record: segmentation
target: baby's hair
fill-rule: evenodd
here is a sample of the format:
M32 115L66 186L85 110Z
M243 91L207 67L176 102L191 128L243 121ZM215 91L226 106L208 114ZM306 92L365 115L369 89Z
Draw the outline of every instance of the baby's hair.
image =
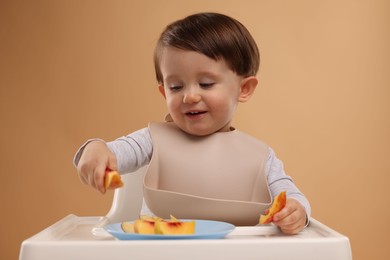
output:
M154 62L157 82L163 84L163 76L160 69L160 63L162 52L165 47L174 47L183 50L194 51L205 55L215 60L223 59L226 62L230 69L240 76L255 76L259 68L260 60L259 50L253 38L247 29L238 21L226 15L215 13L197 13L172 23L165 28L160 37L156 46L154 56Z

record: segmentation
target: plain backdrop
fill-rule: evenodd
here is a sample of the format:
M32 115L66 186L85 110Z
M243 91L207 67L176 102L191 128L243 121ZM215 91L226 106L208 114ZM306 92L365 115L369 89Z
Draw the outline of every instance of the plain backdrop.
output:
M168 23L196 12L205 11L221 12L234 17L246 25L258 43L261 53L261 68L258 75L260 84L253 98L239 107L234 122L235 127L267 142L284 162L286 171L310 200L313 208L313 217L350 238L354 259L390 259L388 244L390 212L389 208L390 86L390 2L386 0L337 0L323 1L301 0L212 1L200 0L133 1L71 0L1 0L0 5L0 106L1 220L0 259L17 259L21 242L69 214L84 216L104 216L110 207L113 193L102 195L81 183L72 164L73 155L81 144L89 138L96 137L111 140L146 126L149 121L161 121L166 113L165 104L156 87L152 59L153 48L160 33Z

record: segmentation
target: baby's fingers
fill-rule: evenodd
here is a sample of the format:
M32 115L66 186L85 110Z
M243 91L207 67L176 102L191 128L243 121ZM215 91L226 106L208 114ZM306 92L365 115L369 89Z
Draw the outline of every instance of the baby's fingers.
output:
M279 222L288 219L289 216L293 214L294 210L293 208L285 206L281 211L280 211L273 216L273 222Z
M103 164L95 168L94 172L91 177L91 186L102 193L105 193L106 191L105 187L104 186L104 179L106 171L106 166Z
M300 231L304 229L304 224L303 224L300 222L293 222L293 223L285 225L283 225L279 226L283 233L292 235L295 234L299 233Z
M93 167L90 166L92 165L81 163L79 163L78 167L77 165L77 170L79 177L79 178L83 184L91 185L90 177L93 173L94 171Z
M305 210L301 204L297 201L293 199L289 199L285 207L281 211L274 215L273 221L276 225L280 227L283 232L287 234L295 234L299 232L304 228L306 221L306 214Z

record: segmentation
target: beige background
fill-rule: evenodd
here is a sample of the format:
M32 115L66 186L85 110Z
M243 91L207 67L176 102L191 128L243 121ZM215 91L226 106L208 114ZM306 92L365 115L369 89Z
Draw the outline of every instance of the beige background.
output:
M234 125L270 144L285 164L287 172L312 202L313 217L349 237L351 241L354 259L390 259L388 244L390 211L388 190L390 178L389 154L390 140L390 3L386 0L313 1L309 0L287 1L209 1L203 0L179 1L55 1L49 0L23 1L1 0L0 5L0 103L1 220L0 259L17 259L21 242L70 213L82 216L104 215L111 205L112 192L104 196L81 184L72 163L73 153L89 137L99 137L110 140L145 126L149 121L162 119L165 112L164 103L156 88L152 62L152 51L158 35L167 23L198 11L217 11L233 16L246 25L257 41L261 50L260 86L252 100L239 108Z

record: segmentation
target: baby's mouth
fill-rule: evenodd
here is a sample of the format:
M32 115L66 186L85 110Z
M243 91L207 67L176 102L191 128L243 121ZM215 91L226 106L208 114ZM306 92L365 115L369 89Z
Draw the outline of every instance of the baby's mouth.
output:
M193 117L191 116L196 116L201 115L207 113L207 111L192 111L184 113L188 116Z

